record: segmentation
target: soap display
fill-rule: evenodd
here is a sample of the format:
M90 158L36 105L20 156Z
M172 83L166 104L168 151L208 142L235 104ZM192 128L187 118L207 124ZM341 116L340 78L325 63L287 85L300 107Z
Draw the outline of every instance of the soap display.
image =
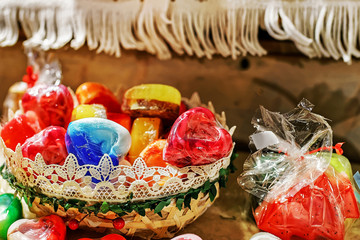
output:
M226 156L231 152L232 146L232 139L230 134L217 122L213 113L207 109L202 107L198 107L189 110L185 112L177 119L173 125L164 150L164 160L170 164L180 167L191 165L203 165L211 163Z
M81 104L79 105L73 109L72 114L72 121L79 120L79 119L91 117L102 118L106 119L107 118L107 114L106 110L104 106L99 104Z
M312 112L313 105L304 98L294 110L284 114L274 113L262 107L254 117L252 123L257 131L250 136L250 147L254 149L252 153L244 163L244 170L238 178L238 182L242 188L254 196L253 215L259 229L273 235L272 239L278 238L283 240L300 239L314 240L319 239L326 239L341 240L345 239L346 233L356 219L360 218L359 205L355 196L357 190L353 184L351 166L348 160L343 156L342 143L333 145L331 128L325 118ZM260 235L251 239L261 239Z
M129 160L132 164L144 148L150 143L155 140L159 138L161 127L161 119L159 118L136 118L133 123L131 133L131 139L132 143L131 147L129 151Z
M1 136L6 146L14 150L18 144L22 144L29 138L41 131L40 123L36 114L31 111L26 112L26 113L19 116L15 117L5 124L1 130Z
M30 111L34 111L37 115L40 121L42 128L50 126L60 126L66 128L71 120L72 113L74 106L73 98L70 92L66 86L62 85L55 85L39 84L27 90L22 98L22 106L25 112Z
M229 167L233 144L231 136L235 128L227 129L225 116L215 115L213 106L209 103L208 108L198 106L202 105L197 94L190 98L182 100L179 91L171 86L158 84L145 84L128 88L122 96L117 96L102 84L92 83L84 83L77 88L75 97L72 90L56 81L48 83L38 82L28 87L22 99L22 108L18 110L12 119L3 125L0 144L7 147L4 152L6 165L0 168L0 173L5 174L7 181L14 181L13 186L25 200L31 211L41 218L36 221L21 221L15 223L8 235L9 239L26 239L41 235L40 239L65 239L64 223L72 231L86 227L109 228L130 236L155 236L156 238L173 237L175 232L198 217L210 206L219 194L220 178L223 184L231 170L222 171ZM153 229L144 224L145 219L160 222ZM197 206L198 212L186 211L190 206ZM113 234L100 239L115 239ZM167 211L171 211L172 218L167 219ZM16 146L21 146L21 151L14 151ZM33 231L25 231L29 225ZM48 227L44 227L44 222L49 222ZM117 99L123 99L122 106ZM174 220L179 218L180 225ZM60 220L55 216L61 216Z
M55 126L51 126L46 128L40 132L29 138L22 144L21 148L23 156L32 160L35 160L36 155L39 153L41 154L46 164L57 164L62 165L64 162L68 154L65 143L65 137L66 131L63 127Z
M119 159L127 154L131 145L131 138L128 130L111 120L99 118L85 118L71 122L68 127L65 138L66 146L68 152L76 156L80 165L89 164L97 165L104 154L108 154L115 166L119 164Z
M7 236L7 240L35 240L33 239L40 240L66 240L66 226L62 218L56 215L49 215L49 216L38 218L40 219L22 219L17 221L11 225L8 231Z
M125 92L123 100L122 107L123 112L127 113L133 117L157 117L165 119L169 119L174 120L179 116L179 112L181 100L181 95L179 91L175 88L171 86L160 84L143 84L132 87Z
M10 226L16 221L21 218L22 218L22 206L20 200L12 194L6 194L1 194L0 197L0 239L2 240L6 240L7 238L7 232Z
M104 106L107 110L108 112L112 112L117 113L121 112L121 106L116 97L107 87L99 83L89 82L88 82L81 84L76 90L76 96L80 104L100 104Z

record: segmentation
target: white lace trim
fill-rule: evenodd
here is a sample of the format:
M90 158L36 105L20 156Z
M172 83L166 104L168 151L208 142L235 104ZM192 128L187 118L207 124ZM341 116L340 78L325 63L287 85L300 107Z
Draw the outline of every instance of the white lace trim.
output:
M15 152L5 146L2 140L0 148L3 148L7 166L19 182L26 186L39 188L43 194L59 198L72 199L77 199L87 201L125 202L129 200L130 192L133 196L133 201L155 199L188 191L192 188L197 188L203 185L207 180L214 181L219 177L219 172L221 168L227 168L230 162L230 155L211 164L202 166L191 166L180 168L169 165L166 167L147 167L145 162L140 158L136 159L133 166L113 165L111 159L108 155L104 155L97 166L93 165L85 165L79 166L77 159L73 154L69 154L64 165L46 165L40 153L36 156L35 161L23 157L20 146L17 147Z

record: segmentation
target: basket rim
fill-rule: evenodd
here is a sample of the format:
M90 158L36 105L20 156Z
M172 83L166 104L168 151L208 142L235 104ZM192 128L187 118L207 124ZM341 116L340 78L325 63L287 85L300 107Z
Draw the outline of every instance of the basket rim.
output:
M37 198L39 198L42 205L48 204L52 206L56 212L59 206L63 207L66 210L73 208L78 209L80 213L90 214L94 213L96 215L100 213L105 214L112 211L120 217L130 212L135 211L144 216L146 209L154 210L155 213L159 214L163 208L169 205L172 201L176 201L176 205L179 210L189 207L190 209L190 203L192 199L196 199L201 192L203 195L209 194L210 201L213 202L218 193L215 185L218 184L220 188L225 187L229 174L234 172L235 168L233 162L239 154L233 153L231 157L229 166L225 169L220 169L218 179L211 181L207 181L201 186L195 189L193 188L186 192L173 195L162 198L142 201L133 201L129 198L127 202L123 203L99 202L98 201L92 202L75 199L67 199L47 196L39 191L39 189L26 186L18 182L16 178L9 170L4 163L0 168L0 174L16 192L21 197L23 197L27 205L32 206L33 201Z

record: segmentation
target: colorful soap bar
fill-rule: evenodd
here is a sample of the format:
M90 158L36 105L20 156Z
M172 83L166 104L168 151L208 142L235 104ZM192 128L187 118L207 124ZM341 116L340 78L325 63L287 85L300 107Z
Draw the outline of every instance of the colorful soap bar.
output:
M71 119L71 115L74 107L74 102L71 94L67 87L63 85L53 85L39 84L27 90L22 99L22 106L25 112L30 110L35 112L38 115L42 128L49 126L61 126L66 128Z
M7 232L10 226L16 221L21 218L22 218L22 206L20 200L12 194L7 193L5 194L0 195L0 240L6 240L7 236Z
M143 84L131 88L126 91L124 95L122 107L123 112L127 113L133 117L158 117L164 119L169 119L174 120L178 117L181 100L181 95L179 91L175 88L167 85L159 84Z
M107 87L99 83L89 82L87 82L82 84L77 88L76 92L76 96L80 104L100 104L104 106L107 110L107 112L121 112L121 106L116 97Z
M141 152L139 156L144 160L148 167L152 167L156 166L161 167L166 167L167 163L163 160L163 150L166 144L166 140L164 139L157 139L146 146L144 150Z
M133 123L131 134L132 145L129 151L129 160L131 164L133 164L135 160L146 146L153 141L159 138L161 127L161 119L157 118L136 118Z
M174 123L170 132L164 151L164 160L170 164L180 167L191 165L203 165L212 163L230 154L232 147L232 139L230 134L220 125L211 111L202 107L198 107L189 110L182 114Z
M17 144L23 144L27 139L31 137L35 134L41 131L40 123L36 114L31 111L26 112L26 113L14 118L8 122L4 125L1 131L1 136L6 146L11 149L15 151Z
M129 150L131 143L131 138L129 133L126 128L108 119L96 118L86 118L77 120L70 123L66 133L65 141L68 152L75 155L80 165L88 164L97 165L104 154L108 154L111 158L114 165L117 166L120 158L126 155Z
M130 116L128 114L122 113L108 113L107 116L108 119L113 121L121 125L127 129L130 133L132 121Z
M41 131L30 138L27 139L21 147L23 156L32 160L35 160L37 153L41 154L46 164L57 164L62 165L68 155L65 143L65 137L66 131L63 127L55 126L50 126Z
M107 115L106 110L104 106L99 104L81 104L74 108L74 109L72 113L72 121L77 120L84 118L92 117L101 118L107 118Z
M22 219L17 221L11 225L8 231L8 240L65 240L66 236L66 226L62 218L56 215L51 215L43 217L39 219L31 219L33 220L26 219Z

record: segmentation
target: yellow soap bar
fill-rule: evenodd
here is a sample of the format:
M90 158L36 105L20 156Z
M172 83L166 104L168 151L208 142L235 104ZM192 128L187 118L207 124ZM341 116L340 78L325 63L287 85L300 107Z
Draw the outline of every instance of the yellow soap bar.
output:
M145 148L148 144L159 138L161 127L161 119L159 118L136 118L133 123L131 131L131 143L132 141L131 147L129 151L129 160L131 164L133 164L135 160Z
M92 117L103 118L107 118L106 110L104 106L99 104L81 104L75 108L74 109L72 113L72 121L78 120L80 119Z
M122 107L123 112L127 113L133 117L157 117L167 119L175 119L179 114L179 110L181 102L181 95L179 91L175 88L171 86L160 84L143 84L141 85L135 86L127 90L124 95Z

